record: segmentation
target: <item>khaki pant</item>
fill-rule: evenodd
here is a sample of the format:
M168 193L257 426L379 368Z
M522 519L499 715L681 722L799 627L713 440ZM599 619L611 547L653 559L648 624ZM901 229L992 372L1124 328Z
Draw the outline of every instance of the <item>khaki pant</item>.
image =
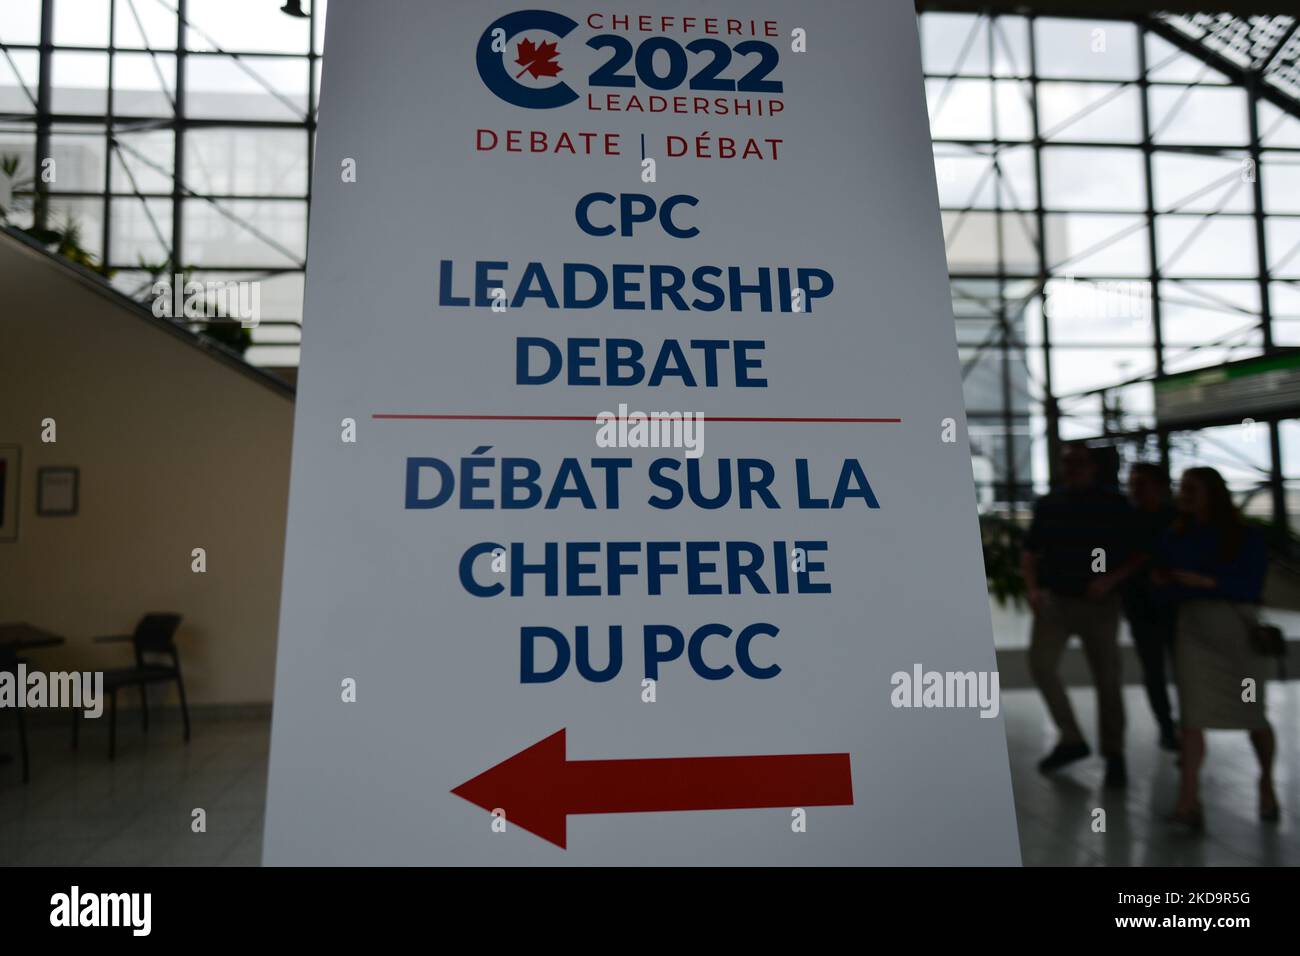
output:
M1035 613L1030 641L1029 664L1031 674L1059 731L1062 743L1080 743L1085 742L1059 674L1060 659L1071 636L1079 636L1096 686L1101 754L1118 757L1123 751L1124 716L1118 638L1120 603L1118 597L1113 595L1099 602L1044 592L1041 609Z

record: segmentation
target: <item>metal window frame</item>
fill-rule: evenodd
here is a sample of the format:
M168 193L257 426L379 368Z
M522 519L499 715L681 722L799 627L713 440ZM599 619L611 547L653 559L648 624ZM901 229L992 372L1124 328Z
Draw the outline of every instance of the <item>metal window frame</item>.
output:
M35 112L6 114L0 118L0 126L10 130L31 128L35 131L33 224L39 229L49 226L50 203L66 199L98 200L100 205L99 260L104 267L124 271L136 268L114 253L113 210L116 199L169 200L171 234L161 249L172 267L191 266L203 273L256 274L268 277L304 273L304 262L291 267L266 263L211 265L186 258L185 211L188 202L224 203L229 202L292 203L303 207L305 221L309 223L313 160L318 104L317 65L323 56L318 44L316 3L312 2L306 24L308 39L307 52L189 49L188 0L168 0L176 10L175 49L118 44L117 17L124 0L107 0L108 33L106 46L54 43L54 4L58 0L42 0L39 42L35 44L5 44L10 51L35 51L39 58ZM195 129L301 129L307 177L302 194L224 194L190 190L185 181L188 133ZM304 119L195 118L187 113L186 61L198 57L236 58L247 57L298 61L306 72L307 101ZM118 54L154 53L175 58L174 108L170 114L145 116L119 112L115 86ZM85 126L88 136L103 129L105 162L101 190L68 190L52 187L39 176L42 159L51 155L51 138L58 128ZM148 130L170 131L173 135L170 190L126 190L114 187L115 134ZM52 109L54 52L95 52L108 56L108 75L104 115L58 112ZM265 319L258 327L290 326L301 329L301 319ZM272 347L283 343L265 342Z
M1125 382L1072 395L1058 394L1052 378L1054 340L1047 309L1039 307L1038 342L1015 341L1006 320L1005 284L1008 278L1035 279L1038 304L1044 301L1048 281L1060 276L1048 259L1046 217L1059 212L1098 213L1106 210L1065 210L1049 205L1044 195L1043 150L1064 147L1137 150L1142 155L1143 201L1141 210L1112 210L1143 218L1149 265L1144 277L1085 274L1089 280L1139 280L1151 284L1151 338L1148 346L1119 341L1069 345L1069 349L1137 349L1150 354L1155 375L1164 374L1166 351L1184 346L1170 341L1162 308L1162 291L1173 281L1215 281L1256 283L1261 306L1258 319L1264 355L1278 351L1273 328L1272 283L1282 281L1270 273L1266 226L1273 216L1264 201L1259 103L1268 101L1300 117L1300 104L1258 81L1259 77L1208 51L1152 15L1126 16L1098 10L1057 11L1039 3L1017 8L1010 4L917 3L923 31L926 13L973 13L972 28L987 30L988 61L984 70L967 70L959 63L948 72L925 72L926 81L968 79L987 84L993 111L992 138L972 140L936 139L936 144L975 147L997 162L1008 148L1032 149L1035 196L1031 207L1022 198L1019 212L1032 216L1037 227L1033 252L1037 259L1037 275L1008 270L1002 236L1003 206L999 174L992 207L980 209L995 215L996 258L989 272L951 272L954 287L969 281L998 282L997 307L977 316L957 316L958 327L964 321L996 322L1002 330L993 350L1002 357L1002 408L967 412L986 426L997 417L1009 447L1022 423L1010 398L1013 354L1026 358L1036 349L1043 366L1041 409L1046 425L1049 481L1054 479L1061 436L1062 402L1096 395L1102 404L1102 436L1118 440L1152 440L1162 466L1168 467L1172 429L1155 427L1135 430L1113 429L1107 413L1114 391ZM1155 202L1155 157L1160 153L1215 155L1231 153L1250 157L1254 167L1253 207L1250 213L1223 213L1225 217L1251 219L1259 262L1251 275L1169 280L1162 274L1156 223L1162 218L1183 215L1205 218L1219 213L1160 210ZM1163 88L1191 89L1192 82L1151 78L1147 58L1148 36L1156 36L1223 75L1227 81L1214 87L1245 90L1249 129L1247 143L1232 148L1209 144L1157 143L1151 115L1151 90ZM1137 75L1133 81L1094 78L1044 77L1039 72L1040 51L1035 23L1046 16L1126 23L1136 29ZM1045 137L1039 125L1039 85L1045 82L1116 84L1134 85L1139 91L1140 135L1136 141L1101 143ZM997 136L996 83L1010 79L1027 84L1032 128L1029 140L1002 141ZM992 40L1001 16L1022 20L1026 25L1029 66L1024 76L1002 76L997 71ZM1279 419L1269 421L1268 487L1272 501L1272 519L1279 530L1286 528L1287 516ZM1002 455L999 504L1014 514L1028 502L1017 495L1019 455ZM1300 148L1269 147L1269 152L1300 152ZM1191 349L1212 347L1216 343L1198 342ZM944 206L944 213L959 212L958 207Z

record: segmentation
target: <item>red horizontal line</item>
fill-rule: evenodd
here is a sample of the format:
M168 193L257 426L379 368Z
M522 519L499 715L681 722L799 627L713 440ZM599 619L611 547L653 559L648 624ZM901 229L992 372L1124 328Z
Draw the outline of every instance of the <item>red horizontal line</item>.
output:
M373 420L404 421L416 420L437 421L536 421L597 423L597 416L522 415L464 414L409 414L377 413L372 415ZM714 422L759 423L820 423L831 424L854 423L901 423L902 418L812 417L772 417L716 416L704 415L705 421ZM649 420L670 420L667 415L649 415Z

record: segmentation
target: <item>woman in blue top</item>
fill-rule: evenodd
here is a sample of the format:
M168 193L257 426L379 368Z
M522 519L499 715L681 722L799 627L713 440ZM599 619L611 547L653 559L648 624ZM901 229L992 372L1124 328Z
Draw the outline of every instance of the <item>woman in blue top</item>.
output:
M1265 714L1265 659L1255 651L1251 637L1267 567L1267 550L1263 535L1245 525L1220 474L1213 468L1189 468L1181 477L1178 498L1179 517L1161 539L1154 580L1178 606L1174 656L1182 720L1182 760L1180 793L1172 821L1197 829L1203 825L1198 774L1205 755L1205 729L1247 729L1260 764L1259 809L1261 820L1276 821L1279 811L1271 777L1276 738ZM1255 697L1244 694L1243 680L1254 679Z

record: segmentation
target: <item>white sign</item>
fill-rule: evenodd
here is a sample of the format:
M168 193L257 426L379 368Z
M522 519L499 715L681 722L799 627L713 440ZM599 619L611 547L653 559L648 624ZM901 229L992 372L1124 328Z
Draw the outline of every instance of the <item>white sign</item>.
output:
M914 17L910 3L550 3L538 10L503 2L388 0L330 9L316 164L264 851L267 864L1018 864L1019 858Z

